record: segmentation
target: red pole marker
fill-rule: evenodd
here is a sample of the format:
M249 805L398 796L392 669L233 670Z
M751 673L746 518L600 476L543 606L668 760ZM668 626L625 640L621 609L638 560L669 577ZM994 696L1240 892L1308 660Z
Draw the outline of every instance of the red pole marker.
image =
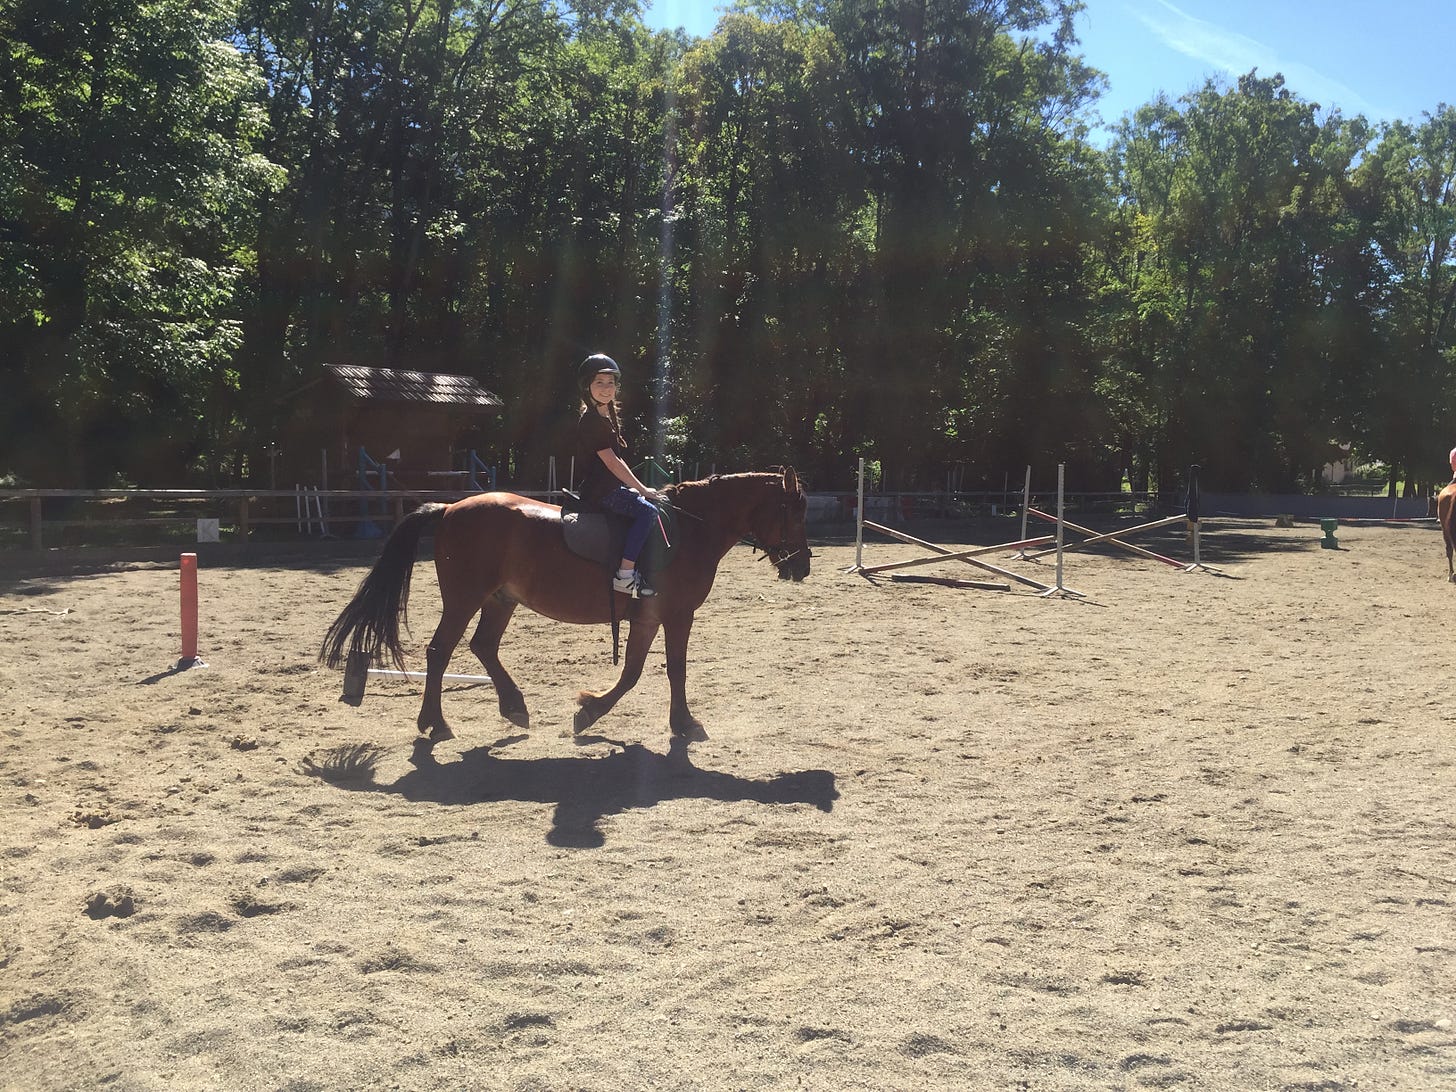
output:
M181 597L181 658L178 663L179 668L204 666L198 656L198 607L197 554L184 552L180 557Z

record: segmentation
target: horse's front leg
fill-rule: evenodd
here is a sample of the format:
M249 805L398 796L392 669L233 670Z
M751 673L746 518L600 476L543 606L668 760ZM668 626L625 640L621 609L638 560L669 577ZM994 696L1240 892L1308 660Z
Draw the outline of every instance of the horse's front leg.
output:
M673 735L691 737L701 734L702 728L700 723L689 711L686 695L687 646L694 618L691 613L684 616L664 621L664 636L666 649L667 669L671 695L670 714L670 727Z
M629 623L629 633L622 672L616 684L608 690L599 694L583 690L578 696L579 709L574 719L574 732L579 733L588 728L609 711L640 679L647 654L660 626L658 621L638 618Z

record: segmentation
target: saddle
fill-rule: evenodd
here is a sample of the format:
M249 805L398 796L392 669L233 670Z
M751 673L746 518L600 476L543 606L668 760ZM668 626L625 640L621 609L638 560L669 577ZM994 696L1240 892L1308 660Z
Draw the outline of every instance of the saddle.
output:
M604 512L583 509L578 499L569 497L562 507L562 527L565 544L572 553L601 565L613 574L622 555L631 521L627 518ZM647 572L660 572L668 566L674 553L675 521L673 510L667 505L657 505L660 526L648 537L637 563Z

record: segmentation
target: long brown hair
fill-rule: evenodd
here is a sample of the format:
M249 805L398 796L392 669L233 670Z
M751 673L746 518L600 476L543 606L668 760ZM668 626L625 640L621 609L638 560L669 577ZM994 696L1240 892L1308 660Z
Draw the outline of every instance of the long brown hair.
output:
M625 441L621 427L620 414L620 405L615 396L612 401L608 403L608 414L612 427L614 439L617 446L625 448ZM588 387L582 397L582 412L596 412L596 405Z

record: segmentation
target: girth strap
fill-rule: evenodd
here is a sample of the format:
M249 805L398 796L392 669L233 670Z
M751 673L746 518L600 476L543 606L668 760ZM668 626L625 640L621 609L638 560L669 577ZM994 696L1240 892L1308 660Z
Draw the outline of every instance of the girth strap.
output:
M618 666L620 658L620 621L617 611L617 597L614 586L612 573L609 573L606 583L609 600L609 609L612 638L613 665Z

